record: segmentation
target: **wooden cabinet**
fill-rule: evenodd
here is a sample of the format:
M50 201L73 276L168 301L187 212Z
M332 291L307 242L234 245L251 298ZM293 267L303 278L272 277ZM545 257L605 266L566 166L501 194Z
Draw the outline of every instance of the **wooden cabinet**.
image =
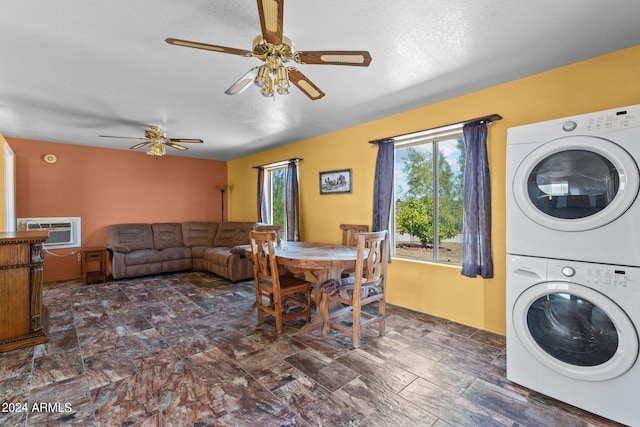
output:
M36 231L12 232L0 232L0 353L24 347L40 344L48 341L47 330L47 314L42 302L44 257L42 244L48 237L48 231L44 230Z

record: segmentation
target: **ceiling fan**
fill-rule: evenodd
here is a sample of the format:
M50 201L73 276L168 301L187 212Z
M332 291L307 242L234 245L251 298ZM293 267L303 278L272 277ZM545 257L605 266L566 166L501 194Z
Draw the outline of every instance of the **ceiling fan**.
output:
M149 145L147 152L148 155L158 156L162 156L166 154L166 146L183 151L189 150L187 149L189 148L177 143L203 143L203 140L199 139L173 138L167 138L166 133L162 131L159 126L150 126L150 128L144 131L144 138L101 135L98 136L102 137L113 138L134 139L143 140L143 141L130 147L130 149L137 149Z
M287 94L291 82L312 100L320 99L325 95L317 86L298 70L294 67L283 65L292 60L300 64L315 64L358 66L367 67L371 61L371 57L368 51L295 51L292 41L283 35L283 22L284 0L257 0L261 31L253 40L253 47L251 51L172 38L164 39L167 43L180 46L261 59L265 64L253 68L226 90L225 94L234 95L241 93L249 87L252 81L257 86L261 88L261 93L266 97L272 97L276 94Z

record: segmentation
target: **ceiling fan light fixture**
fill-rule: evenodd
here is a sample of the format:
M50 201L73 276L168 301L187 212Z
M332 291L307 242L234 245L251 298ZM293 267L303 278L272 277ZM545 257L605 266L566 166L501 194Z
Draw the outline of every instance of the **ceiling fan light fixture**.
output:
M258 73L254 81L255 85L261 88L265 88L271 80L270 72L270 68L266 65L263 65L258 68Z
M271 78L269 78L266 85L262 88L261 93L263 96L269 98L274 96L273 82L272 82Z
M290 85L288 77L288 73L287 70L284 66L280 65L279 65L276 70L276 80L275 82L278 89L288 89Z
M159 141L154 141L147 151L146 153L147 155L156 156L160 157L161 156L165 155L166 153L165 145Z

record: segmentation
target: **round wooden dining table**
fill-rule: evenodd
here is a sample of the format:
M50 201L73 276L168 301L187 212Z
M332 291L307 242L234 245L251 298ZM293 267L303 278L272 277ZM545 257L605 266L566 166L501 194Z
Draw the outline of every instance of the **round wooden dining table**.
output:
M284 266L294 273L305 273L306 279L315 283L312 292L312 298L316 305L316 311L310 322L301 329L300 333L305 333L322 326L323 322L322 316L317 308L321 298L320 285L325 282L332 279L340 279L343 269L355 269L357 252L356 247L348 246L306 242L282 242L274 248L278 265ZM341 304L329 305L329 311L333 312L341 308Z
M317 283L323 283L328 280L335 278L339 278L343 270L355 267L356 259L356 248L351 246L347 246L305 242L281 242L281 244L274 247L278 264L286 267L293 272L298 272L311 271L316 278Z
M292 242L284 241L277 245L273 245L278 264L285 267L294 273L305 273L306 279L315 283L312 293L312 298L317 306L320 301L320 284L332 279L339 279L344 269L354 269L356 262L356 247L312 242ZM321 326L323 319L317 310L311 321L303 330L304 331ZM251 256L251 249L248 244L241 247Z

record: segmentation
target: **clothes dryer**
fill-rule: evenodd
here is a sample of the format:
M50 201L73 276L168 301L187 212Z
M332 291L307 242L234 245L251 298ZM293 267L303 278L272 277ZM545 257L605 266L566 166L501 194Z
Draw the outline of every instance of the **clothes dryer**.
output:
M588 411L631 426L640 426L640 407L637 396L640 373L638 329L640 325L640 268L521 256L507 255L507 325L506 344L507 378L526 387Z
M626 107L543 122L508 129L507 148L507 214L506 231L507 253L522 255L633 266L640 266L640 201L638 197L640 186L640 105Z

